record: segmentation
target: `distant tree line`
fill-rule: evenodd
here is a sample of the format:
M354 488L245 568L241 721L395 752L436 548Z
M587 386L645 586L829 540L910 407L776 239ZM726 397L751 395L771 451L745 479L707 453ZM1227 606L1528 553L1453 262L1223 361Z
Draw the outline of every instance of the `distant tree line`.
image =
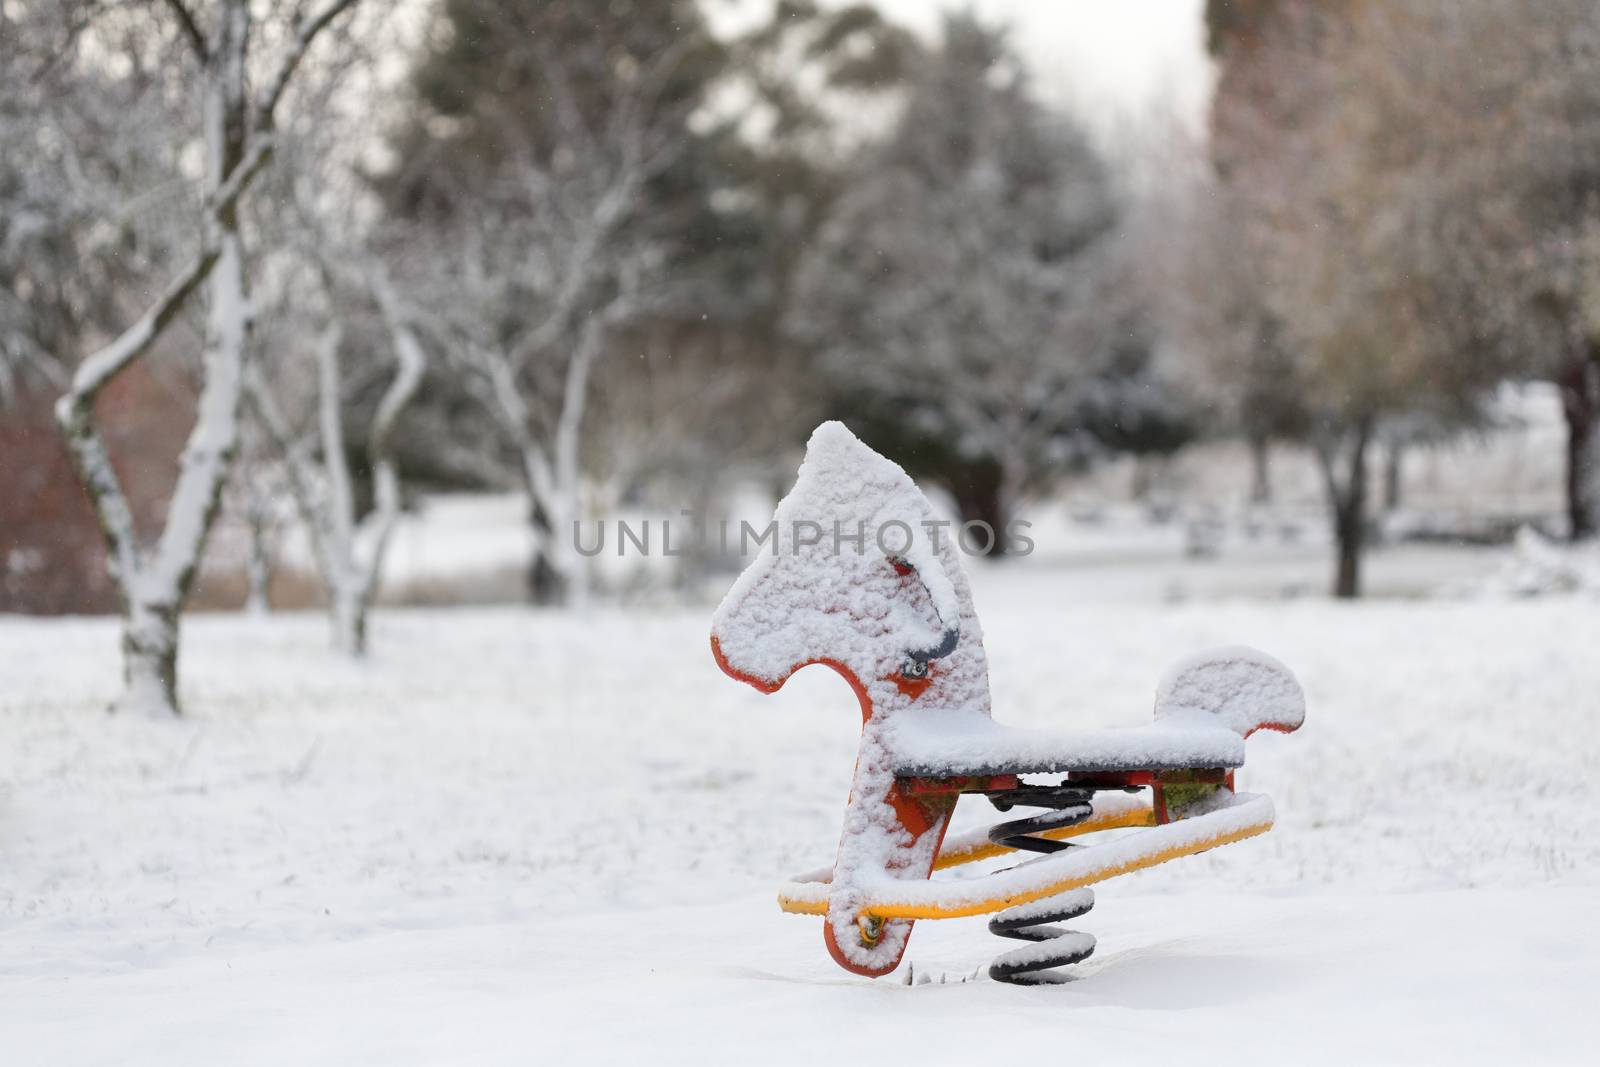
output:
M1600 523L1600 19L1582 0L1512 10L1489 0L1211 2L1205 17L1220 76L1200 170L1162 175L1178 224L1166 230L1084 129L1038 96L1004 33L969 15L950 15L933 41L913 36L870 5L778 0L757 24L719 35L693 0L432 0L416 27L360 0L79 0L0 4L0 598L0 610L121 610L129 703L177 712L180 622L218 513L229 510L249 532L251 600L263 604L286 528L305 530L339 647L360 655L390 533L410 494L436 487L521 492L534 545L526 585L535 603L582 603L591 578L568 533L576 519L624 506L710 511L732 483L778 483L814 422L838 415L999 531L1024 499L1105 454L1173 452L1200 433L1235 432L1254 445L1262 494L1271 443L1306 445L1320 462L1339 552L1337 592L1357 593L1374 457L1480 424L1496 382L1542 377L1561 387L1568 423L1572 535L1593 536ZM710 561L685 560L686 584Z
M1397 5L1367 0L1208 0L1208 44L1220 70L1209 130L1210 174L1195 192L1188 236L1187 325L1240 432L1263 448L1268 440L1305 443L1321 464L1338 550L1335 593L1357 596L1377 449L1396 457L1405 446L1483 424L1490 390L1504 380L1546 380L1558 386L1567 423L1567 515L1574 541L1600 533L1600 64L1600 6L1580 0L1509 6L1489 0L1420 0Z

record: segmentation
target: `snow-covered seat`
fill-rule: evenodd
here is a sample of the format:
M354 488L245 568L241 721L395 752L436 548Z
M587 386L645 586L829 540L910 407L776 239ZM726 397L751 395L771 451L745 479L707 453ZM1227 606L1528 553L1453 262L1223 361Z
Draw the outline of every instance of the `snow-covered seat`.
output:
M1259 729L1290 732L1304 722L1304 696L1292 673L1276 660L1254 649L1237 646L1210 650L1179 662L1158 686L1154 722L1137 727L1065 731L1023 730L1003 725L987 717L929 708L897 719L886 740L896 773L903 776L970 776L1045 773L1234 769L1244 764L1244 739Z
M931 712L900 723L888 745L896 775L926 777L1154 770L1234 769L1244 763L1244 744L1240 735L1220 726L1173 727L1156 724L1130 728L1074 731L1032 731L1006 726L989 719L977 720Z

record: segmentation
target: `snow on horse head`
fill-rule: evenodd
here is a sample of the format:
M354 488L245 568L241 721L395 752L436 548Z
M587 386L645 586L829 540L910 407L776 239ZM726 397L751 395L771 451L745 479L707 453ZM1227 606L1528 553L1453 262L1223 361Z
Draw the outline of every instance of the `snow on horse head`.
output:
M798 669L814 662L830 666L846 678L858 697L864 721L856 768L835 864L824 932L829 953L846 969L872 977L896 967L909 939L911 920L875 920L860 909L854 889L875 876L926 879L943 838L957 795L923 797L905 794L896 783L891 742L897 714L936 708L989 717L988 676L981 631L951 538L911 479L900 467L869 449L839 422L828 422L813 432L794 488L777 507L771 549L748 566L719 608L712 624L712 652L724 672L765 692L774 692Z
M765 692L775 692L799 667L819 662L837 670L854 688L867 721L910 706L958 707L988 715L988 679L980 629L947 523L938 523L930 504L902 468L865 446L840 422L826 422L813 431L793 489L776 508L774 536L762 542L763 553L743 573L716 612L711 641L718 664L728 674Z

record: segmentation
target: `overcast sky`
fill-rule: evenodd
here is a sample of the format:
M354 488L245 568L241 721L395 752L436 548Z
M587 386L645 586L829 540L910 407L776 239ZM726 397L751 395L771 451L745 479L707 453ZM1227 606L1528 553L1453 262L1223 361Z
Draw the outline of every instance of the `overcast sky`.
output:
M936 30L942 8L963 5L1013 26L1013 41L1033 71L1042 94L1080 109L1097 126L1122 116L1137 117L1155 108L1169 108L1187 123L1197 125L1203 117L1210 88L1211 68L1203 49L1202 0L975 0L957 5L940 0L872 0L899 21L926 31Z

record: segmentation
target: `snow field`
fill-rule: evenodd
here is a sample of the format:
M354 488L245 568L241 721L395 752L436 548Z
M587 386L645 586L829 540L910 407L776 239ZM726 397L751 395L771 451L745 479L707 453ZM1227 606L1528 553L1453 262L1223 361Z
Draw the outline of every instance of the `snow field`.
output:
M1066 987L1018 990L988 981L908 987L850 977L825 956L818 919L780 915L773 897L783 879L831 859L855 751L859 714L844 681L817 667L766 697L721 676L707 651L708 611L542 614L515 609L381 613L370 662L350 665L330 652L320 616L186 620L184 723L103 715L117 687L116 629L109 620L0 620L0 1039L13 1063L796 1063L1074 1054L1140 1062L1213 1050L1233 1063L1584 1062L1590 1009L1600 991L1600 837L1592 774L1600 759L1592 602L1193 602L1171 607L1082 605L1074 572L1024 566L974 569L1000 723L1063 730L1146 722L1163 668L1192 650L1234 642L1257 646L1293 667L1308 692L1308 723L1296 736L1253 736L1240 788L1273 796L1278 825L1269 835L1098 886L1095 910L1066 925L1096 935L1099 949ZM970 919L917 925L906 959L920 976L969 976L1010 946ZM956 829L989 822L987 805L966 800Z

